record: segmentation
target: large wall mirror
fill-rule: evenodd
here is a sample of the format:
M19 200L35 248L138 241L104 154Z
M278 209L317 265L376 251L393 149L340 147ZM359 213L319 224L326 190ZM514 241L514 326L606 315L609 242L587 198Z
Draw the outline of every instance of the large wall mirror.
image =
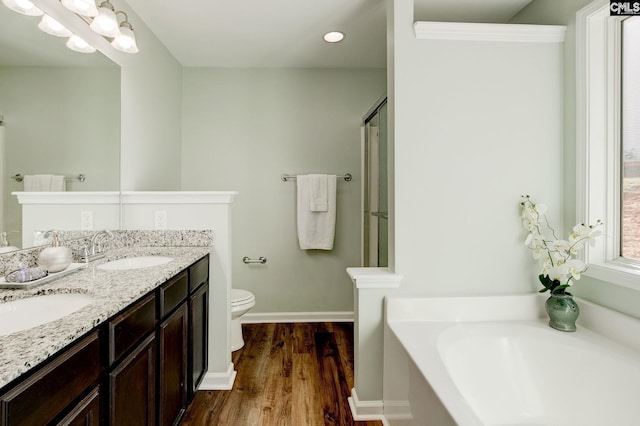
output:
M7 232L10 245L24 248L22 242L21 207L12 192L25 190L24 183L16 180L15 175L51 174L67 176L65 191L118 191L120 187L120 67L97 51L89 54L75 52L65 46L66 38L54 37L37 29L40 18L21 15L0 4L0 114L3 118L3 127L0 131L0 150L2 157L0 232ZM80 174L87 176L83 182L75 178Z

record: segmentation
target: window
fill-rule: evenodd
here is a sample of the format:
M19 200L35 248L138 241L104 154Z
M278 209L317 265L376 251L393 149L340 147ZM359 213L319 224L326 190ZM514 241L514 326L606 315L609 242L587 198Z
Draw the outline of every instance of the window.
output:
M639 108L640 42L638 17L610 17L608 0L596 0L577 13L577 59L576 63L577 98L577 145L576 149L577 165L577 209L579 222L590 223L600 219L604 222L603 237L587 254L589 266L586 275L623 286L640 289L640 131Z
M628 259L640 260L640 17L632 17L621 21L620 39L621 37L620 78L621 121L620 126L622 171L621 240L621 256Z

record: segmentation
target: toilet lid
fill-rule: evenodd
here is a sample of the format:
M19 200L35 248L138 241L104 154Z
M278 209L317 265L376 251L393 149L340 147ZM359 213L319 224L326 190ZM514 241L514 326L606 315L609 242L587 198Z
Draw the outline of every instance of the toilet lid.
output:
M255 296L250 292L245 290L239 289L232 289L231 294L231 303L240 303L251 299Z

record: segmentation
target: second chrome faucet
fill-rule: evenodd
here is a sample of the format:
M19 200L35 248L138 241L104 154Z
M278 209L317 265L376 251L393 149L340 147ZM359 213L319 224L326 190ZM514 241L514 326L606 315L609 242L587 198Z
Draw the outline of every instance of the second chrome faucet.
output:
M85 251L81 257L81 261L85 262L89 262L105 257L106 251L102 242L106 239L107 241L113 239L113 233L108 230L102 230L93 234L91 238L90 243L85 249Z

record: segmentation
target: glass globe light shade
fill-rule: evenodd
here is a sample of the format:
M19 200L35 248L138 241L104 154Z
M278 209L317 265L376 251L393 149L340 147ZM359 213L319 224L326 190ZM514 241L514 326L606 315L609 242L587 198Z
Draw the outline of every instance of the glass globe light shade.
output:
M83 16L94 17L98 15L98 8L96 7L95 0L60 0L65 7L73 12Z
M34 5L31 1L27 0L2 0L3 4L4 4L10 9L16 12L29 16L41 16L44 12Z
M136 53L139 51L137 45L135 37L131 25L127 22L123 22L120 26L120 34L114 38L111 43L114 48L123 52L130 53Z
M83 53L92 53L97 50L80 37L76 35L72 35L67 41L66 46L72 50Z
M119 28L115 12L114 13L113 6L107 1L102 3L98 9L98 15L93 20L90 25L90 28L97 33L107 37L115 38L119 33Z
M72 36L72 32L55 19L48 15L44 14L38 25L38 28L47 33L54 36L63 37L68 37Z

